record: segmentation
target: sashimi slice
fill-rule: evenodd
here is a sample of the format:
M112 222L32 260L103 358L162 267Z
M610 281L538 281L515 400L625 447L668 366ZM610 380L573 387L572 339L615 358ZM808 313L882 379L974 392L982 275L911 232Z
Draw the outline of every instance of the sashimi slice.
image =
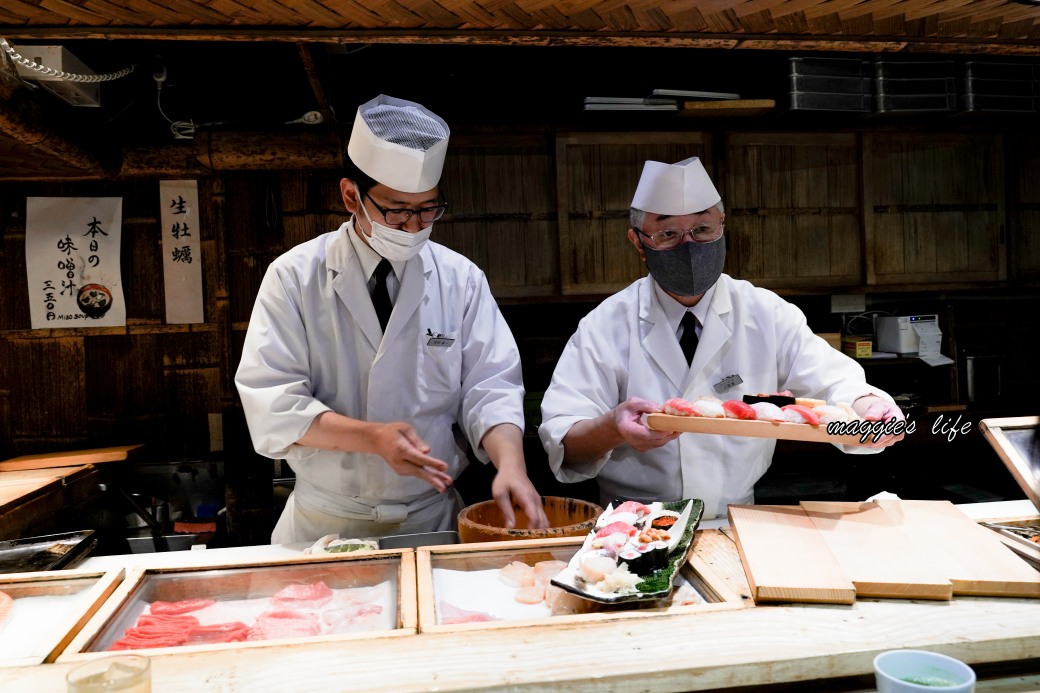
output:
M727 417L744 420L753 420L757 418L756 412L751 405L739 400L728 400L721 403Z
M149 610L152 615L178 615L195 611L213 605L216 601L205 599L187 599L175 602L156 601L152 603Z
M186 644L212 644L244 641L250 633L250 626L238 621L195 627L188 631Z
M377 617L381 615L383 610L382 606L372 604L326 610L322 615L322 619L329 628L331 633L341 633L371 630L377 627L379 619Z
M317 609L329 602L333 596L332 590L321 580L313 584L295 584L287 586L275 593L272 597L272 605L276 608L304 608Z
M550 579L555 576L567 566L567 562L556 560L538 561L534 567L534 571L536 578L545 578Z
M534 569L530 566L522 562L516 561L512 561L501 569L498 574L500 581L512 587L519 587L525 584L529 585L533 583L534 573Z
M673 398L668 400L662 405L662 409L665 414L680 416L693 416L697 414L691 403L681 398Z
M451 604L443 600L438 603L439 624L454 624L474 622L495 621L500 619L483 612L474 611L462 609Z
M635 536L638 532L637 528L629 524L621 522L612 522L596 532L596 538L607 536L616 532L620 533L624 533L630 536Z
M307 612L299 612L286 609L263 612L258 617L247 637L250 641L297 637L318 635L322 630L316 614Z
M650 507L636 501L627 500L614 509L611 515L614 515L620 513L633 513L638 517L644 516L650 513Z
M538 604L544 600L546 593L546 585L543 583L520 588L516 592L514 597L517 602L528 604Z
M781 408L785 415L785 419L790 422L797 423L807 423L811 425L820 425L820 417L806 406L795 404L787 405Z

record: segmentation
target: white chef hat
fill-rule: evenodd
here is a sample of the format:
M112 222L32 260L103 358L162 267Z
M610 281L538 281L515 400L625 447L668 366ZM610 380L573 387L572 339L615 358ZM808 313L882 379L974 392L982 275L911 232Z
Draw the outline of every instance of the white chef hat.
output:
M418 103L380 95L358 108L347 151L352 162L363 172L376 181L397 191L415 193L430 190L438 184L442 172L450 131L445 121Z
M676 216L697 213L708 209L721 201L721 195L717 192L698 156L673 164L667 164L655 161L646 161L630 207L658 214Z

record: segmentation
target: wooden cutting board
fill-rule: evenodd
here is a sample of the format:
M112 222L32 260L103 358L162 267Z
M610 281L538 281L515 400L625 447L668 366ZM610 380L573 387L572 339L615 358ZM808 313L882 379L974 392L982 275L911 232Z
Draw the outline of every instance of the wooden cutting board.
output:
M779 439L849 445L864 445L859 435L830 435L824 425L814 426L808 424L691 416L678 416L660 413L651 413L646 416L647 426L653 430L686 432ZM867 443L871 442L868 436Z
M5 472L35 469L45 469L111 462L124 461L143 448L143 444L74 451L29 455L13 458L0 463L0 472Z
M812 521L799 506L737 506L729 506L730 524L736 536L736 544L755 601L787 601L850 604L854 603L856 595L855 587L831 554Z
M843 578L852 584L857 597L933 599L949 599L954 595L1040 597L1040 574L1003 545L996 534L977 525L947 501L880 501L868 503L803 502L800 506L730 506L730 520L744 568L757 601L823 601L817 595L832 596Z
M858 597L927 599L949 600L953 595L953 584L944 571L936 564L927 548L915 543L904 529L914 529L900 526L876 503L802 502L801 506L815 526L826 545L854 586Z
M952 582L954 595L984 595L1040 598L1040 574L1003 543L997 533L979 525L948 502L882 500L877 502L892 519L909 529L907 533L915 543L926 549Z

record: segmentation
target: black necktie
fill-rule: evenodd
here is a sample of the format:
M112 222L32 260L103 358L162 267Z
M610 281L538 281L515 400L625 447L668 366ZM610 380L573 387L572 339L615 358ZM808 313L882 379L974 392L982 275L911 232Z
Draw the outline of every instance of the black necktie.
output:
M371 294L373 305L382 329L384 333L393 307L390 298L386 280L388 275L392 270L391 263L386 259L382 259L375 270L374 275L376 281Z
M698 339L696 332L697 319L692 312L686 312L681 322L681 325L683 329L681 337L679 339L680 346L687 361L688 365L690 365L698 344Z

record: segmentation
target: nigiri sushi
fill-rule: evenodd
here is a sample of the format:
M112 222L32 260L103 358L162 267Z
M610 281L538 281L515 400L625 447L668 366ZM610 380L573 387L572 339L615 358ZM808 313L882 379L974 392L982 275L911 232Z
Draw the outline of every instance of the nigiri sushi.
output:
M777 405L767 402L758 402L749 404L755 412L757 420L784 422L786 419L781 409Z
M666 414L677 416L693 416L697 415L691 403L681 398L673 398L666 401L662 406L662 410Z
M636 501L628 500L618 505L611 514L612 515L619 513L635 513L639 518L650 513L651 509L647 506Z
M781 408L786 420L793 423L807 423L811 425L820 425L820 417L810 409L802 405L792 404Z
M728 400L721 403L724 410L726 417L731 418L747 420L753 420L757 417L755 410L748 404L739 400Z
M848 412L842 408L837 406L824 404L816 406L812 408L813 412L817 414L821 423L825 425L834 422L844 422L850 420Z
M690 404L694 410L696 416L711 418L724 418L726 415L721 401L716 398L710 397L701 397Z
M624 533L629 536L635 536L639 531L632 525L621 522L614 522L598 530L595 536L597 537L603 537L615 533Z

